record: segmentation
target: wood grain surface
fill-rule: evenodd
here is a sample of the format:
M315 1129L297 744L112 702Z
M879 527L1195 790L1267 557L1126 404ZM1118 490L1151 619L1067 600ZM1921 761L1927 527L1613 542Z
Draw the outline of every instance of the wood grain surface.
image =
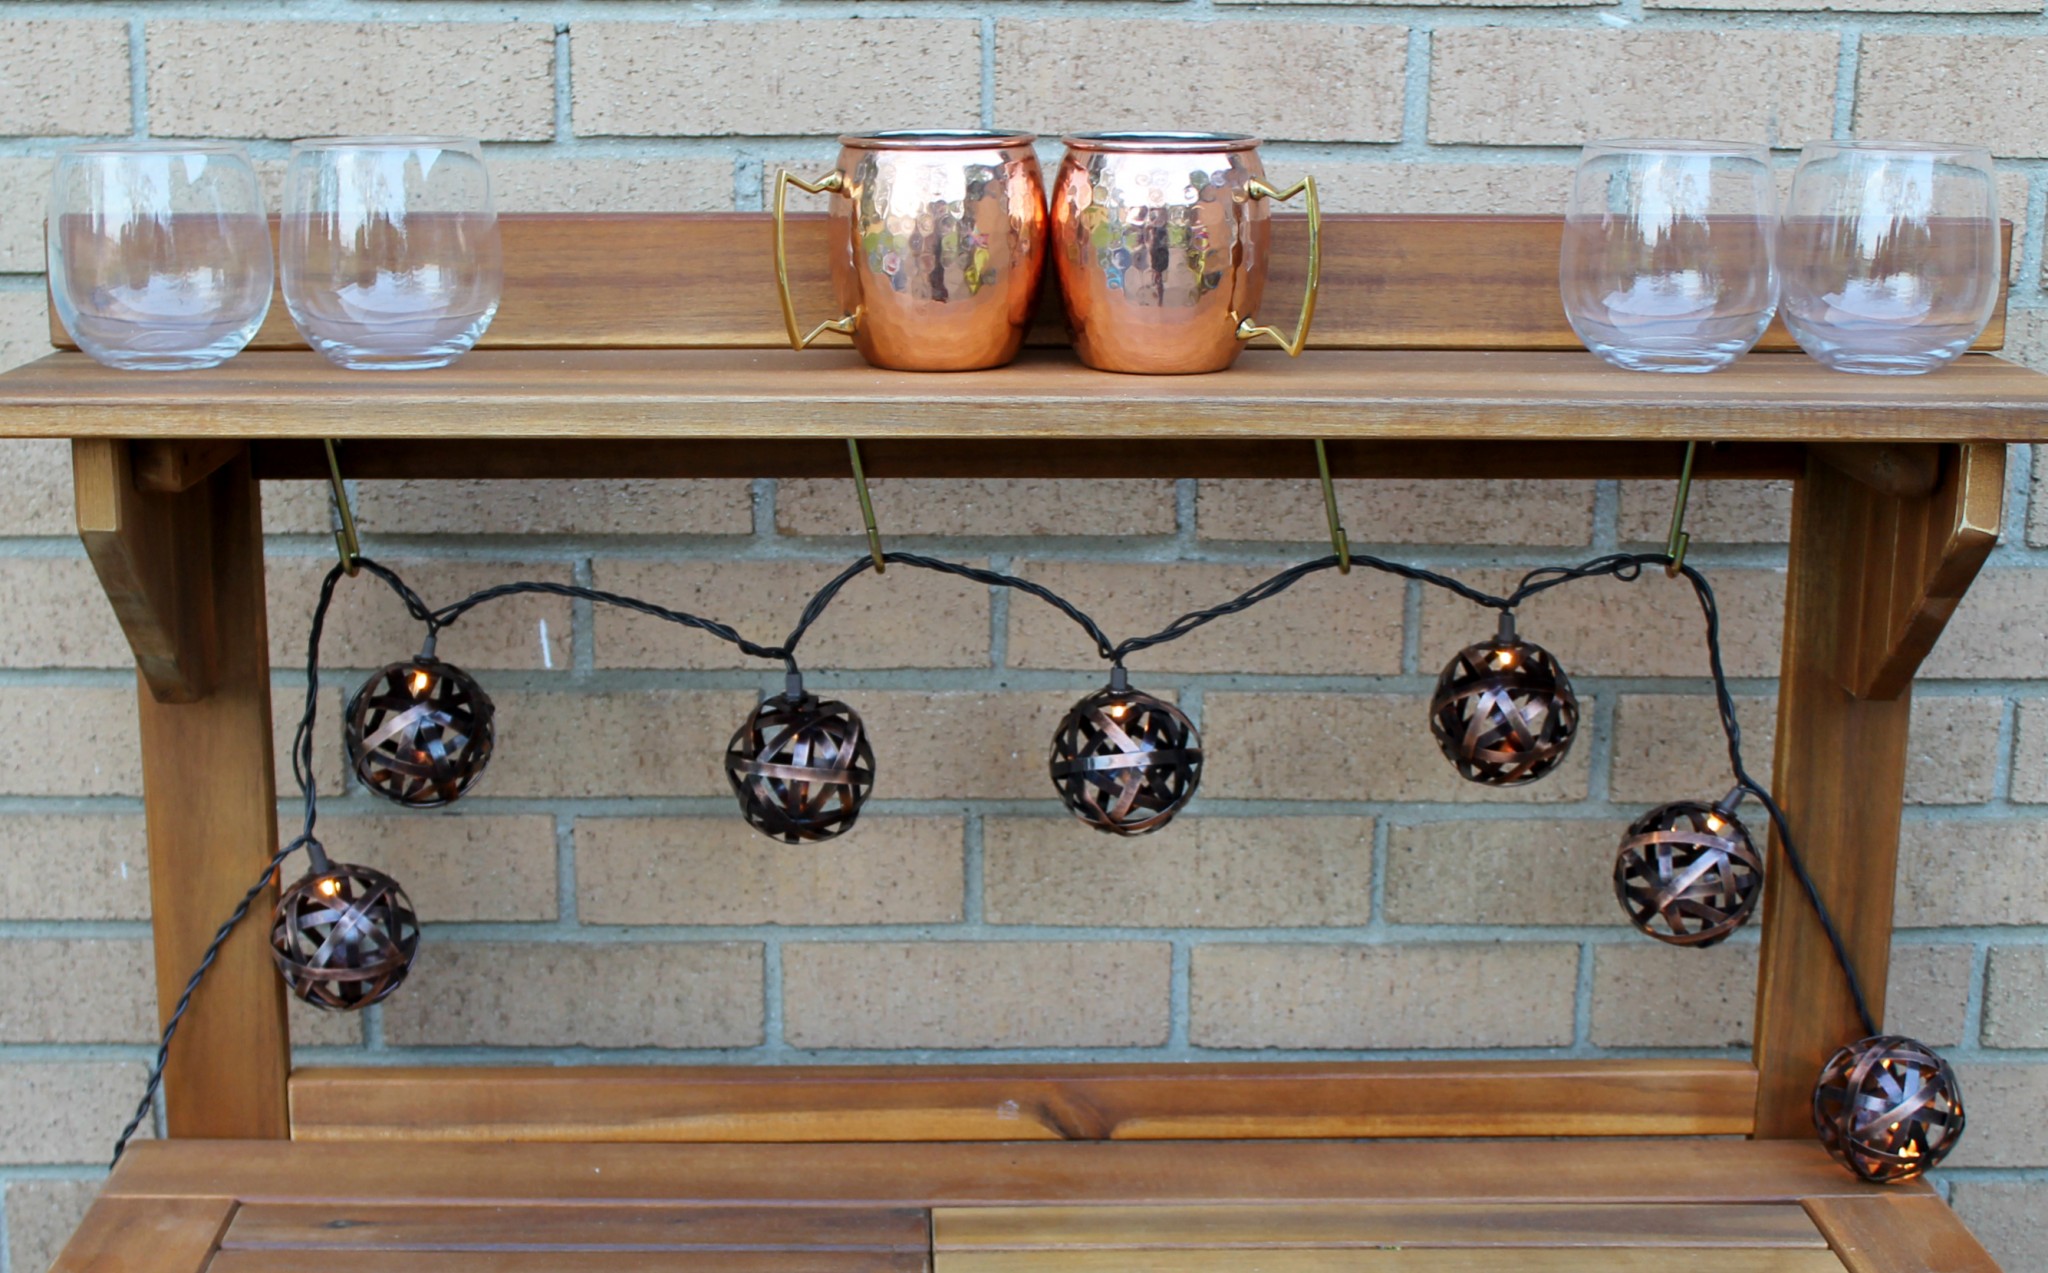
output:
M1688 1251L1721 1247L1822 1249L1827 1244L1807 1214L1796 1204L1654 1206L1601 1204L1565 1206L1467 1203L1410 1205L1305 1204L1258 1206L1139 1206L940 1208L932 1216L932 1245L935 1252L1019 1250L1141 1250L1426 1247L1676 1248Z
M1187 377L1126 376L1088 370L1063 352L1031 352L1007 368L943 376L878 370L840 351L577 350L480 351L438 371L383 375L344 371L307 352L249 353L215 368L162 377L113 371L75 353L55 354L0 376L0 435L161 438L730 438L1285 439L1328 438L1456 440L2015 441L2048 439L2048 377L1986 354L1969 357L1922 377L1870 377L1833 373L1801 355L1757 355L1713 376L1663 376L1618 371L1581 352L1326 351L1291 360L1281 353L1250 352L1229 372Z
M217 1196L257 1202L462 1205L601 1201L896 1206L1138 1202L1258 1203L1278 1201L1608 1203L1782 1202L1871 1192L1811 1142L1661 1138L1575 1141L1567 1145L1483 1141L1385 1142L1279 1141L866 1144L418 1144L189 1141L149 1142L133 1146L105 1188L114 1197ZM1901 1193L1929 1192L1916 1183Z
M301 1069L292 1078L293 1135L297 1140L675 1142L1052 1140L1555 1135L1747 1135L1753 1115L1756 1074L1746 1063L1712 1060L1595 1061L884 1067L623 1067L443 1069L367 1067Z

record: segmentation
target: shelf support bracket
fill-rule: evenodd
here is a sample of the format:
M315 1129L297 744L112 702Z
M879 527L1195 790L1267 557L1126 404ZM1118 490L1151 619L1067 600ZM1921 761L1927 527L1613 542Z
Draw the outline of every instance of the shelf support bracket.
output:
M140 490L128 442L94 437L72 442L77 531L133 652L143 682L156 701L193 704L211 692L217 658L217 635L213 620L215 578L203 565L211 558L212 510L206 481L179 493L151 493Z

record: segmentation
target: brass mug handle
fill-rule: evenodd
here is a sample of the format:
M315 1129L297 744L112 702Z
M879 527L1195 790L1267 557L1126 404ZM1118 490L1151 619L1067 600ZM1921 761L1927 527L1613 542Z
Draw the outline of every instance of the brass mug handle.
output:
M787 191L791 184L809 193L839 193L845 190L844 174L836 170L814 183L795 176L787 170L779 170L773 206L775 267L781 307L792 349L803 350L828 331L851 335L856 330L858 313L821 323L806 336L800 332L790 285L786 254L785 216Z
M1276 327L1257 325L1250 316L1241 321L1236 333L1238 339L1247 341L1258 335L1269 335L1292 357L1302 354L1315 310L1319 287L1320 263L1320 211L1315 179L1308 175L1291 187L1281 190L1257 178L1250 179L1246 188L1249 198L1269 198L1284 201L1304 192L1309 231L1307 279L1304 300L1296 328L1291 338Z

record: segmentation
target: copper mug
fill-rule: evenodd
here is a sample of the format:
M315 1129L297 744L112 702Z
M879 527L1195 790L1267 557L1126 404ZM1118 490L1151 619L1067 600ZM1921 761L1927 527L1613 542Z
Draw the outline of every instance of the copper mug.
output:
M1319 283L1320 209L1312 176L1282 191L1266 182L1256 137L1238 134L1167 132L1105 132L1070 135L1055 183L1051 209L1054 257L1075 349L1087 366L1109 371L1155 374L1201 373L1227 369L1250 339L1267 334L1292 356L1301 353L1313 316ZM1304 193L1309 225L1307 286L1294 334L1255 322L1268 271L1271 233L1269 201L1289 199Z
M961 371L1001 366L1016 357L1032 320L1045 257L1046 213L1044 185L1031 134L973 130L895 130L844 135L835 170L813 182L779 171L774 200L776 271L791 347L803 350L827 331L848 334L869 364L898 370ZM802 334L789 285L784 221L787 192L790 185L814 193L832 192L831 273L843 315Z

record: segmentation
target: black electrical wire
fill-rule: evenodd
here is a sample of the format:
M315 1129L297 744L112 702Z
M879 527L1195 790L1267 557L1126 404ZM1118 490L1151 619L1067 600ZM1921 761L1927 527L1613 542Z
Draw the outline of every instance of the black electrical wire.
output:
M546 581L518 581L487 588L437 610L429 606L398 574L372 559L357 557L359 567L392 588L412 618L426 626L429 642L476 607L508 596L540 594L580 599L654 617L715 636L754 658L780 660L795 674L797 646L847 584L877 565L866 555L839 572L812 596L782 644L768 647L750 640L725 623L624 595ZM313 772L321 636L334 593L346 570L338 564L324 577L309 632L305 707L292 746L292 769L303 800L302 834L278 852L209 944L164 1029L141 1104L114 1148L115 1163L151 1110L178 1026L221 948L290 855L304 847L321 859L314 831L318 808ZM891 551L882 560L1024 592L1051 605L1082 628L1103 658L1120 668L1128 656L1180 638L1216 620L1238 614L1285 591L1311 575L1340 567L1336 555L1321 557L1290 567L1220 604L1182 614L1157 632L1114 642L1090 615L1046 586L1015 575L907 552ZM1704 574L1689 564L1677 568L1693 587L1702 612L1717 708L1737 786L1758 799L1770 816L1786 859L1815 913L1846 980L1858 1016L1869 1036L1879 1031L1845 943L1799 851L1783 809L1744 765L1739 721L1723 663L1717 598ZM1485 608L1511 613L1530 598L1566 583L1595 577L1634 581L1649 566L1672 566L1668 555L1615 553L1572 566L1542 567L1528 572L1507 596L1491 594L1445 574L1368 555L1352 555L1353 564L1443 589Z

